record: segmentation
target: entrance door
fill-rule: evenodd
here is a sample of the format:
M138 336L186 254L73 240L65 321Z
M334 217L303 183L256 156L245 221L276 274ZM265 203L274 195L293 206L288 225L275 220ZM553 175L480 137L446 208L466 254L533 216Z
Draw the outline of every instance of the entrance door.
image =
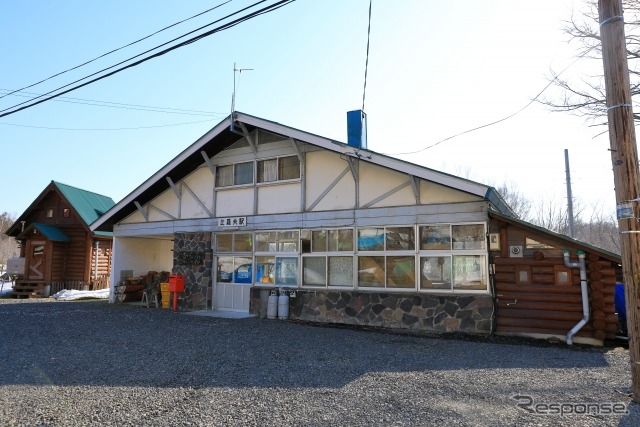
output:
M30 245L28 264L26 275L29 280L45 280L46 256L46 241L29 241Z
M253 282L252 265L253 257L241 256L223 256L217 258L217 269L215 291L215 309L247 312L249 311L250 289Z

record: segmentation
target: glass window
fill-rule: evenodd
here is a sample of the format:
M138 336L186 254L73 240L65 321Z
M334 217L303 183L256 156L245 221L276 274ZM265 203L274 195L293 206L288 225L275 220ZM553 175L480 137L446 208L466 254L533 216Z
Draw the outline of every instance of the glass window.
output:
M453 283L454 289L475 290L484 290L487 288L486 279L485 255L453 255L453 262L454 279Z
M299 232L296 230L290 230L288 231L281 231L277 233L278 244L277 245L279 252L298 252Z
M267 284L274 284L275 280L275 273L274 269L275 263L275 257L261 256L256 258L256 270L255 279L256 283Z
M360 287L384 287L385 281L385 261L384 256L358 256L358 283Z
M312 252L327 252L327 230L318 230L312 232Z
M298 179L300 178L300 162L297 156L289 156L273 159L261 160L257 162L257 169L258 181L259 183L285 180Z
M387 287L394 288L415 288L415 256L388 256L386 259L387 283Z
M252 234L248 233L238 233L234 235L234 252L252 252L252 245L253 241Z
M257 232L255 235L255 250L258 252L274 252L276 249L276 232Z
M216 234L216 252L232 252L233 248L232 247L232 240L233 234Z
M358 251L384 251L384 228L380 227L381 228L362 228L358 229Z
M298 258L276 257L275 264L276 265L275 272L275 284L278 286L297 286L298 268Z
M420 236L420 250L451 250L451 233L449 225L436 225L434 226L421 226L419 230Z
M427 257L420 257L420 289L452 289L452 267L451 256L429 256Z
M329 276L328 285L332 286L353 287L353 256L328 256L329 266Z
M397 250L415 250L415 231L414 227L386 227L386 251Z
M225 166L218 166L216 169L216 187L220 187L231 186L233 185L233 165L229 165Z
M539 241L526 237L525 240L525 248L528 249L546 249L553 248L553 246L543 243L539 242Z
M300 178L300 164L299 160L297 156L291 156L278 159L278 179L283 180L297 179Z
M271 159L267 160L257 161L257 167L258 181L259 183L276 181L278 179L277 174L278 169L277 166L277 159Z
M243 257L223 256L217 258L217 270L216 281L221 282L248 283L252 283L252 257Z
M353 229L338 229L334 230L328 230L328 251L353 251Z
M63 217L65 218L69 218L70 216L70 209L66 208L64 208L63 211Z
M462 225L452 225L452 231L453 249L458 250L481 249L485 249L486 245L486 241L484 228L484 224L464 224Z
M303 257L303 286L326 286L326 257L323 256L319 257L312 256L314 257Z
M240 163L235 165L234 176L234 185L244 185L253 183L253 162L248 162L244 163Z

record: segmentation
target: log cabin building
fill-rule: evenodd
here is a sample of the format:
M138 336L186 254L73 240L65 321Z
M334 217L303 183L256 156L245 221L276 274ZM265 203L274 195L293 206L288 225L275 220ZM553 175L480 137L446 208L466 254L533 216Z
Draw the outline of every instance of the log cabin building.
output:
M111 198L54 181L52 181L5 233L17 240L20 246L20 258L12 260L22 267L14 286L12 295L18 298L27 298L33 296L47 296L63 289L100 289L108 286L112 259L112 232L92 232L88 226L115 204Z
M364 112L348 113L349 140L346 144L236 111L213 128L90 225L93 231L114 232L114 249L111 282L112 294L126 271L138 277L148 271L168 271L185 277L184 304L187 310L227 310L267 316L270 297L277 293L289 295L288 318L311 322L348 324L426 332L489 334L495 333L557 338L571 342L600 345L618 331L612 291L621 267L619 256L518 220L493 187L366 150Z

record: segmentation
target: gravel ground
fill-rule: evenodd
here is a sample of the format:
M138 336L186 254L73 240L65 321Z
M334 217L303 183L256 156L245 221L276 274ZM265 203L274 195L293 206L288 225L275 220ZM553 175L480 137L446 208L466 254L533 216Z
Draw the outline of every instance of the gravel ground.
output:
M0 426L66 426L70 425L129 426L210 426L233 425L266 426L419 426L423 425L462 426L640 426L640 405L630 402L629 351L618 346L598 349L501 338L440 338L348 328L322 327L284 321L253 318L236 320L188 315L164 310L92 301L14 300L0 299Z

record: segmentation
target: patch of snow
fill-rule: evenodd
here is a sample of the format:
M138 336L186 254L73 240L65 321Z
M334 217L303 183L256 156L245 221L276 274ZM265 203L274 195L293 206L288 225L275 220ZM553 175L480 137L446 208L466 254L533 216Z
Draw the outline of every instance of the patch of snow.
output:
M53 298L59 301L67 301L83 299L109 299L109 288L93 291L67 290L62 290L51 296Z
M1 297L13 291L13 283L9 281L5 282L4 282L0 280L0 297Z

